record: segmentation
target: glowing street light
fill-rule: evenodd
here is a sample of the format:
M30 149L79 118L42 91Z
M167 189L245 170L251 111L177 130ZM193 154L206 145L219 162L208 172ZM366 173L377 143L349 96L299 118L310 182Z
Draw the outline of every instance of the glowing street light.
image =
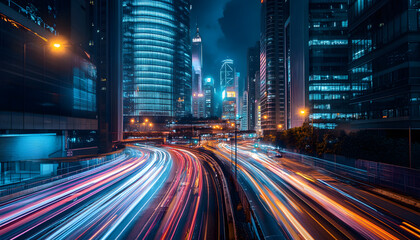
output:
M264 115L263 118L266 119L269 117L266 115Z
M283 127L282 123L281 125L280 123L277 127L279 128L277 129L282 129Z
M60 48L61 46L61 44L59 43L55 43L51 45L56 48Z
M133 118L129 121L132 123L136 122L135 121L135 119Z

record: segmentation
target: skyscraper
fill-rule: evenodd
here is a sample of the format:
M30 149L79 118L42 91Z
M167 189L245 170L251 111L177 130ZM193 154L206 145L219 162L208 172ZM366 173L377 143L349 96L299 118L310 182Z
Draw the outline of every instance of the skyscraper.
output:
M202 41L201 37L199 33L199 29L197 26L196 34L192 41L192 93L193 103L192 109L193 117L197 118L201 118L205 117L204 106L205 103L203 91L203 79L202 75L203 65L203 56Z
M352 99L351 103L356 109L356 113L360 114L359 120L353 122L353 128L372 129L403 129L420 127L420 91L419 87L420 71L420 6L419 1L399 0L362 0L356 1L352 0L350 4L350 14L349 25L351 50L349 70L351 84L361 90L361 94L357 95Z
M178 0L168 1L158 0L154 1L132 0L123 0L123 87L124 109L124 124L130 124L130 120L136 122L139 118L150 117L156 122L161 122L174 117L183 117L191 113L191 44L189 32L189 19L190 5L188 0Z
M247 119L248 130L255 130L256 116L256 109L255 111L256 103L257 99L258 101L259 93L256 97L256 86L257 82L256 75L259 71L260 65L260 50L259 41L255 46L248 49L247 60L247 72L246 89L248 93L248 101L247 105L248 109L247 111L247 115L241 117L246 117Z
M97 95L98 109L99 145L101 152L110 151L113 142L120 141L122 138L123 127L122 120L122 77L121 37L121 30L122 6L120 0L97 0L89 2L93 12L90 25L92 26L92 40L88 43L93 53L93 58L97 67L98 73Z
M305 121L313 122L314 127L332 129L342 122L353 117L353 113L346 103L357 90L348 80L347 64L348 48L348 17L347 12L348 6L346 0L339 1L323 0L297 0L289 3L288 10L288 17L285 27L285 47L286 71L285 75L287 86L286 96L287 108L287 128L298 127ZM299 113L304 110L304 114Z
M238 76L235 69L234 62L232 59L227 59L222 61L222 65L220 71L220 83L222 94L222 119L228 119L235 120L237 115L238 99L238 86L237 79L238 81Z
M286 109L284 65L284 31L285 15L284 10L285 0L262 0L261 28L260 49L260 92L260 102L262 118L261 127L264 133L269 133L277 130L278 125L285 125L286 119Z

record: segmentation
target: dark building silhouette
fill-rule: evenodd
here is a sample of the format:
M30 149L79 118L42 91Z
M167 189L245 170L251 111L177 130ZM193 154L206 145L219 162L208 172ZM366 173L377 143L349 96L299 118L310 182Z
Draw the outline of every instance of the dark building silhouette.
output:
M121 48L122 30L121 26L122 22L122 5L120 0L96 0L91 2L90 10L91 14L90 24L92 27L92 37L89 43L89 46L93 53L93 58L97 67L98 76L97 91L98 112L99 134L99 145L101 153L111 150L112 143L122 140L122 63Z
M91 30L89 23L89 3L85 1L55 1L42 0L38 1L0 1L0 49L1 53L0 80L0 131L3 136L0 143L2 149L8 149L4 154L9 154L15 160L31 158L42 158L60 156L67 151L69 155L81 153L92 153L97 152L98 145L97 134L98 129L97 88L97 71L88 48ZM43 143L42 150L34 142L27 144L27 136L35 137L37 143Z
M259 97L259 92L257 97L256 94L256 86L257 82L256 75L259 71L260 65L260 49L259 42L253 47L248 49L247 58L247 72L246 89L247 93L248 91L247 116L241 116L243 117L247 117L248 130L255 130L256 122L256 102Z

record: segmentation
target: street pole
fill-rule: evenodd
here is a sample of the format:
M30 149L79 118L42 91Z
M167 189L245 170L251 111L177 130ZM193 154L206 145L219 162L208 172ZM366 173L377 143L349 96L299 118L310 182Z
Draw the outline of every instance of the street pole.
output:
M412 165L412 158L411 160L412 156L412 154L411 147L412 149L411 142L412 141L411 137L412 139L411 134L411 125L410 123L409 130L409 166L411 169Z
M237 181L237 123L235 120L235 177Z
M23 81L23 95L22 99L23 105L23 129L25 129L25 111L26 89L26 85L25 87L26 81L26 52L27 46L26 42L24 42L23 49L23 70L24 74Z

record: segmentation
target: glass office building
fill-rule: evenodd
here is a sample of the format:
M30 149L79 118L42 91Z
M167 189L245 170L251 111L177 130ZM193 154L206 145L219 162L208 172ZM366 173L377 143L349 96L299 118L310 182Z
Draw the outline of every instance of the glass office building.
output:
M153 1L131 0L124 0L123 5L123 97L124 119L125 124L131 120L146 117L153 117L160 120L185 116L191 113L191 47L189 33L189 17L190 5L188 0L157 0Z
M418 87L420 76L420 5L418 1L404 0L351 0L350 5L350 17L349 21L350 37L349 75L350 81L362 90L361 94L357 95L352 99L351 104L356 107L359 121L352 122L354 128L393 129L415 128L420 126L420 91Z
M347 11L348 7L346 0L340 1L318 0L309 2L309 76L308 87L310 114L309 118L314 121L314 126L319 128L334 129L341 121L352 119L353 115L346 102L351 98L353 94L359 91L358 86L353 86L348 79L347 65L348 53L348 15Z

